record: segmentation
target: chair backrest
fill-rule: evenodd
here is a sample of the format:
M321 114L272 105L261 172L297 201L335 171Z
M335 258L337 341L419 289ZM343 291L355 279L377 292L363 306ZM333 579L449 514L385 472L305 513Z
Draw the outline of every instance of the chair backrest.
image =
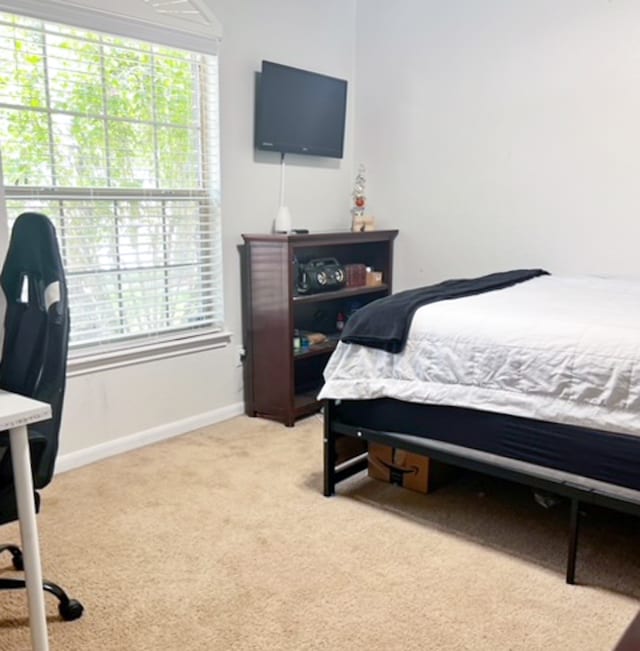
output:
M30 438L39 440L38 453L32 448L34 488L42 488L51 481L58 449L58 440L65 388L69 330L69 313L65 277L54 225L43 214L27 212L20 215L14 223L7 253L0 277L0 283L7 300L3 349L0 364L0 388L50 403L53 418L29 427Z

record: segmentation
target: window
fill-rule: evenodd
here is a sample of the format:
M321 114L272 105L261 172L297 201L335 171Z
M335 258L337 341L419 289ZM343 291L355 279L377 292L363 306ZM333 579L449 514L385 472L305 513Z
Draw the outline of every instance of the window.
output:
M168 335L219 330L222 324L217 92L217 58L9 14L0 14L0 149L2 156L4 188L10 222L27 209L49 215L56 227L67 275L72 325L70 343L72 350L129 345Z

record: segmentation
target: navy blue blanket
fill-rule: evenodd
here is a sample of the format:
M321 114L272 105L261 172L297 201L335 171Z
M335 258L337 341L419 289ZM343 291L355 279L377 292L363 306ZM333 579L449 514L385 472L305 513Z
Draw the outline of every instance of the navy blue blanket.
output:
M478 294L493 290L505 288L548 273L541 269L526 269L495 273L472 279L457 279L447 280L437 284L411 290L407 290L372 302L355 312L346 323L340 341L377 348L393 353L401 352L404 347L413 315L418 308L429 303Z

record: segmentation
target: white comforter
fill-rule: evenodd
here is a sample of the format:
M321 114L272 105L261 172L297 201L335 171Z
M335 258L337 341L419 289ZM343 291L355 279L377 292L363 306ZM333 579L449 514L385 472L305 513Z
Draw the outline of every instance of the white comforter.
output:
M454 300L437 302L420 308L415 314L404 351L398 355L358 345L340 343L328 362L320 398L365 399L388 397L406 401L466 407L640 436L640 279L590 276L572 277L550 275L535 278L509 288Z

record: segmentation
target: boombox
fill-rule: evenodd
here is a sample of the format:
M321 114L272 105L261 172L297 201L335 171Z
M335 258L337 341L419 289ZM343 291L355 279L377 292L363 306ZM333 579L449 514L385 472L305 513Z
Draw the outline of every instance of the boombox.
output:
M345 274L343 266L334 258L325 258L321 259L315 259L299 265L298 269L296 286L299 294L309 294L327 290L333 290L340 289L345 283Z

